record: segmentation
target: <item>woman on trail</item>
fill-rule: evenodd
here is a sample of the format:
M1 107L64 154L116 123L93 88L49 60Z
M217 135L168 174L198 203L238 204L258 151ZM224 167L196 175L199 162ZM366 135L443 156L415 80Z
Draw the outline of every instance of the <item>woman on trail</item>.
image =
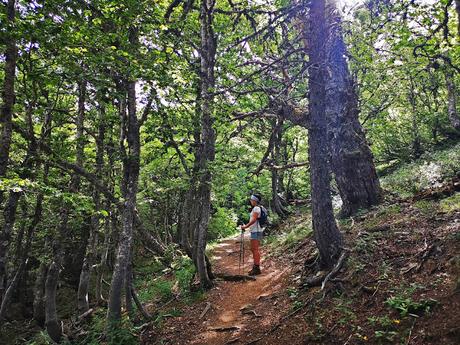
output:
M261 208L259 205L261 201L261 196L258 194L254 194L250 196L250 201L252 208L249 223L241 226L241 230L244 232L246 228L250 228L250 245L251 251L253 255L253 266L252 270L247 273L250 275L257 275L261 274L260 265L260 252L259 248L263 235L263 230L259 223L259 219L261 215Z

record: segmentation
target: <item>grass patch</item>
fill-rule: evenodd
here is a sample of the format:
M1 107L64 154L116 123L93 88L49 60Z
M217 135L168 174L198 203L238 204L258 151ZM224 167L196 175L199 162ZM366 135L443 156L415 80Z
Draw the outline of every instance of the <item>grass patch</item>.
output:
M276 234L271 236L268 236L265 241L266 241L267 245L271 248L271 252L278 254L282 252L287 249L292 248L300 242L312 234L312 227L309 218L307 221L296 224L280 234Z
M424 216L430 216L437 212L438 206L438 205L435 201L425 200L419 200L414 203L414 207L418 209Z

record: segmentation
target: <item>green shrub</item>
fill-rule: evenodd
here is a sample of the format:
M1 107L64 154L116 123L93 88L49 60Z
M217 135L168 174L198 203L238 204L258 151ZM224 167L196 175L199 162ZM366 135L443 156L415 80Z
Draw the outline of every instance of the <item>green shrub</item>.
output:
M189 257L185 256L181 256L177 263L173 263L173 267L175 268L175 277L178 282L180 291L182 295L188 295L190 292L190 283L194 276L196 271L194 265L192 261Z
M401 317L405 317L409 314L415 314L419 315L430 311L431 307L438 303L437 301L432 299L424 300L417 302L413 301L411 297L407 297L399 295L398 296L394 296L387 299L385 303L389 306L395 309L400 313Z

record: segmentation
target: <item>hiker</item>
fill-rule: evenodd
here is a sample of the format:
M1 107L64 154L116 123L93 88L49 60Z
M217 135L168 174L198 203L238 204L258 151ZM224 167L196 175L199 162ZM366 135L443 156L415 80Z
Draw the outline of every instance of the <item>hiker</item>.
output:
M257 275L261 274L260 265L260 252L259 248L263 235L263 230L259 222L259 218L261 217L261 208L260 204L261 200L261 196L258 194L254 194L250 196L250 201L252 208L250 215L250 219L248 223L241 226L241 230L244 232L246 228L250 228L250 237L251 251L253 255L253 266L252 270L248 272L248 275Z

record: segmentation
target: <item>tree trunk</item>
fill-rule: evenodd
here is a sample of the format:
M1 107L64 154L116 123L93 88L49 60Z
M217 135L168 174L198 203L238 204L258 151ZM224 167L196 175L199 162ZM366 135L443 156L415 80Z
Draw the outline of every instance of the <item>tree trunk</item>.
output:
M104 273L107 269L108 263L108 256L111 246L111 240L114 236L116 224L115 217L116 211L111 210L111 204L109 200L106 200L105 209L110 213L106 219L104 229L104 239L103 246L99 263L97 267L96 290L96 300L98 305L102 304L105 300L102 294L102 285ZM107 127L108 132L107 145L104 145L106 150L108 163L107 166L107 176L109 176L110 186L114 187L114 181L111 181L111 177L113 172L114 160L113 138L113 134L111 130L111 126Z
M453 75L451 71L448 66L445 66L445 77L447 89L448 101L448 117L450 122L452 126L455 130L460 131L460 119L458 115L457 108L457 98L456 94L455 85L453 81Z
M62 207L60 217L61 221L57 235L53 242L53 258L48 270L45 285L45 327L49 335L54 341L59 342L62 336L62 329L57 315L56 296L60 272L64 258L64 249L63 244L69 233L68 224L70 206L66 207Z
M8 200L6 203L4 211L4 223L0 233L0 303L2 299L6 289L7 283L7 253L10 245L11 235L16 218L16 214L18 202L21 195L21 193L12 191L9 194Z
M60 247L56 253L47 273L45 285L45 327L48 334L55 342L59 342L62 336L62 328L57 316L56 297L59 274L63 259L63 251ZM67 219L65 219L61 224L62 229L67 227ZM64 218L68 217L67 214L63 214Z
M330 190L330 171L328 163L328 155L327 124L325 100L326 100L325 83L326 73L324 65L326 56L324 46L327 36L325 21L325 0L310 2L309 25L309 32L307 36L310 39L308 53L311 66L309 77L309 110L310 114L309 147L313 227L315 241L319 250L320 258L319 264L321 268L331 268L340 254L343 241L342 235L339 231L334 218Z
M33 315L33 319L37 322L38 325L43 326L45 323L45 302L44 298L46 277L47 273L47 264L41 263L39 267L34 287Z
M278 193L280 190L280 186L282 177L280 176L281 172L276 169L271 169L272 195L272 203L271 207L274 212L282 219L287 216L287 211L284 207L282 203L281 199ZM273 165L277 165L281 163L280 160L280 148L282 139L283 131L283 120L277 119L278 123L274 123L273 130L275 130L274 137L273 149L272 154Z
M12 131L12 122L13 108L15 101L15 93L14 89L15 81L15 75L17 55L17 50L15 36L13 32L16 13L16 0L8 0L6 8L6 27L5 40L6 44L4 70L4 77L2 95L3 104L2 104L0 116L0 177L5 176L7 170L11 143ZM0 199L0 205L2 200Z
M22 194L22 191L11 191L3 213L4 215L4 223L0 231L0 300L2 297L7 285L7 262L9 246L10 246L11 236L15 223L18 203ZM33 129L30 134L32 138L28 144L26 155L21 165L21 171L18 176L22 179L30 178L33 165L37 150L37 145L33 135ZM29 117L32 114L28 112Z
M201 92L199 105L201 118L201 144L199 150L198 165L199 171L198 188L199 220L197 226L194 230L194 245L193 249L196 267L200 281L200 286L204 289L208 289L213 285L208 272L205 253L209 218L210 218L211 197L211 184L212 176L209 165L215 159L215 143L216 137L213 126L214 98L213 94L215 85L215 78L214 74L216 47L216 37L213 30L213 15L215 0L202 0L200 7L200 28L201 44L200 67L200 90Z
M359 121L358 99L346 58L347 52L342 34L341 19L334 1L329 1L327 11L328 38L326 42L327 75L326 80L326 115L329 121L329 128L328 132L329 140L331 165L343 204L340 214L345 217L352 215L362 208L367 208L380 202L382 195L379 181L376 172L371 151L367 143L363 129Z
M410 80L411 84L411 88L408 93L408 100L411 105L412 109L412 137L413 135L412 142L412 156L414 159L418 159L422 153L421 140L418 126L417 111L416 96L414 92L415 87L412 78Z
M129 256L125 280L125 304L128 315L131 320L134 320L134 316L133 297L133 292L132 288L133 284L132 257L132 247L131 249L130 256Z
M90 234L85 253L81 270L77 296L77 304L78 312L81 314L89 310L89 301L88 297L89 285L93 266L95 261L97 241L98 241L97 236L99 225L100 197L99 191L94 187L93 193L94 213L91 217L91 223ZM99 114L99 126L98 135L96 139L96 175L100 180L102 177L103 160L104 148L104 136L105 132L104 117L104 112L101 110ZM84 113L84 107L82 111Z
M136 81L130 79L127 83L127 99L128 111L127 116L125 111L120 112L122 118L121 125L122 128L120 141L123 161L123 170L122 193L124 200L122 219L122 231L120 237L115 266L112 278L110 292L107 317L109 329L115 326L121 318L121 311L122 291L124 284L129 263L132 242L135 212L136 212L136 201L138 186L138 182L140 163L140 143L139 124L136 112ZM129 40L133 47L137 47L138 38L136 29L130 27ZM127 151L124 145L125 140L128 144Z

